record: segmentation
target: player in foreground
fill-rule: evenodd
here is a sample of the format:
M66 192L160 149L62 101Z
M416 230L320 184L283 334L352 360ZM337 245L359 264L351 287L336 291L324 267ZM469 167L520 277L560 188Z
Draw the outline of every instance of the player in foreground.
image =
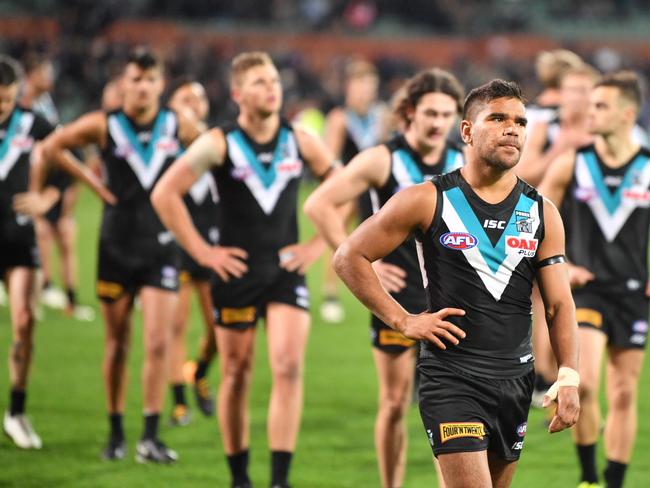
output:
M513 174L525 139L526 113L519 88L515 83L496 80L471 91L465 102L460 134L467 145L467 164L461 169L397 193L374 217L366 221L338 248L333 265L349 288L376 316L408 338L421 341L418 367L421 373L420 410L424 427L448 488L509 487L523 446L533 384L533 359L530 348L532 280L538 279L549 319L551 340L560 368L557 381L549 391L547 403L557 399L557 410L548 430L558 432L576 423L579 411L578 386L578 346L575 312L566 271L563 226L556 208ZM389 254L412 233L416 234L428 301L428 313L409 314L383 287L371 264Z
M334 250L338 248L347 236L345 220L338 218L337 207L353 201L369 189L376 212L397 192L462 166L464 160L462 151L446 139L462 109L463 88L451 73L437 69L420 72L407 83L405 97L397 110L406 127L404 132L386 143L363 151L351 160L348 165L314 192L305 204L305 211ZM371 320L373 353L379 381L379 402L375 430L375 445L382 484L386 488L402 486L406 464L406 437L405 414L410 403L414 374L414 342L392 329L374 315ZM373 265L385 289L410 313L420 313L427 308L414 239L409 239L393 252Z
M641 91L638 78L632 71L606 75L593 89L587 120L588 130L597 137L594 144L566 152L555 161L539 189L566 212L567 246L579 331L581 354L580 374L582 382L580 390L582 413L574 431L574 439L582 470L580 487L599 486L596 462L596 446L601 427L599 392L603 352L607 350L606 380L608 411L604 433L605 451L608 462L604 475L608 488L620 488L632 454L637 428L637 393L648 329L647 319L650 291L647 269L648 232L650 228L650 153L633 140L633 129L641 104Z
M310 322L308 310L309 300L304 273L326 248L323 240L315 238L305 243L298 243L297 212L298 188L305 163L317 177L324 178L334 169L332 156L319 139L286 123L281 117L282 91L278 72L267 53L249 52L235 56L231 66L231 93L240 110L237 120L225 127L212 129L193 144L161 180L152 196L153 203L162 220L192 257L203 266L214 268L218 276L213 285L212 296L215 307L217 341L221 366L221 382L218 395L218 415L224 446L232 476L232 487L251 487L248 474L249 434L248 394L251 380L255 326L260 317L265 317L268 339L269 357L273 381L268 416L268 433L271 452L271 486L287 488L290 464L297 440L303 401L303 363ZM206 171L211 171L217 183L223 211L220 246L210 246L194 227L182 198Z
M154 185L176 157L182 145L188 146L199 133L194 124L170 110L161 107L159 100L164 84L162 62L145 49L136 49L130 54L122 75L123 104L121 108L112 112L97 111L86 114L54 134L47 140L45 149L48 158L73 174L87 176L90 172L64 150L96 144L100 149L109 191L113 193L104 207L100 236L97 291L106 328L105 354L103 367L110 431L108 443L103 453L105 459L123 459L126 450L123 425L126 391L126 369L134 296L139 292L143 313L145 355L142 373L143 393L143 434L136 447L136 460L140 462L171 463L177 459L177 454L162 443L158 435L159 415L164 403L164 394L167 381L167 354L177 300L179 252L172 235L164 229L150 204L149 195Z

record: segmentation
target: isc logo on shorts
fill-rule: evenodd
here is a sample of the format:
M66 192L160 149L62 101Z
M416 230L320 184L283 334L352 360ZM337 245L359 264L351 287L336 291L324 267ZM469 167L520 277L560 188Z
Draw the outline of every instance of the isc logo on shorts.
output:
M465 250L470 249L474 247L478 244L478 239L473 235L468 233L458 232L449 232L442 235L439 240L442 245L450 249L457 250Z
M164 288L175 289L178 285L178 272L174 267L170 266L166 266L161 269L161 284Z
M524 255L526 257L533 257L535 256L538 244L538 239L529 239L518 237L513 236L507 238L506 243L506 248L510 250L514 250L518 254Z
M444 423L440 424L440 432L441 442L444 443L455 438L470 437L477 438L482 440L485 435L485 430L483 422L459 422L457 423Z

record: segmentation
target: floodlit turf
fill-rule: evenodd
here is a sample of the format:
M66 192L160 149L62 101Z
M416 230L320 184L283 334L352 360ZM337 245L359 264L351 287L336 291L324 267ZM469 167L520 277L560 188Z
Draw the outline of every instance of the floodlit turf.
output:
M166 426L171 405L166 406L163 419L162 438L181 454L179 464L170 467L138 465L133 458L134 445L141 429L140 369L142 354L140 314L136 314L130 360L128 403L125 422L129 450L127 459L117 463L102 462L98 457L106 438L107 426L100 366L102 354L103 326L99 319L91 323L68 320L58 312L47 310L37 329L35 359L29 388L28 411L45 444L41 452L20 452L4 437L0 439L0 486L31 487L228 487L228 474L215 419L204 419L195 407L192 411L193 421L188 427L170 428ZM296 488L379 487L373 444L373 428L376 400L376 383L368 337L368 315L349 294L343 294L347 315L345 325L325 325L315 313L307 357L305 407L302 430L292 472L292 483ZM534 410L530 417L524 452L513 485L517 487L571 487L577 485L578 472L569 433L548 435L542 426L543 414ZM270 383L263 327L260 326L251 403L251 474L256 487L267 487L269 482L269 458L266 439L265 415ZM80 296L81 302L97 306L94 296L95 258L100 204L84 190L78 206L79 225ZM650 378L647 365L641 381L639 435L626 486L640 488L650 486L650 420L646 414L650 409ZM405 487L436 487L428 443L421 426L416 407L409 411L409 456ZM11 338L7 308L0 310L0 342L6 352ZM7 401L8 375L5 359L0 362L0 406L4 409ZM313 310L318 311L321 264L310 272L309 279L314 296ZM195 306L190 334L189 351L196 352L200 329ZM218 380L217 367L210 370L211 384L216 387ZM599 459L601 470L604 463L601 445Z

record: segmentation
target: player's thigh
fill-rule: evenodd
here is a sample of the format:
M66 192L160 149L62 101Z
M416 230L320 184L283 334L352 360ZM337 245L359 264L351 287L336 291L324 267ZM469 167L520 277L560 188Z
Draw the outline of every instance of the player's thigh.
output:
M496 454L488 451L488 462L493 488L506 488L510 486L517 466L517 461L508 461L503 459Z
M298 307L281 303L271 303L267 305L266 314L267 337L269 353L269 359L272 369L280 367L284 364L289 363L293 366L298 366L302 363L309 333L310 325L310 317L307 311Z
M488 462L487 451L477 451L473 452L467 452L447 453L438 455L437 459L445 482L446 488L490 488L492 484L490 469Z
M140 291L140 296L142 307L144 331L146 335L159 333L164 334L170 329L176 309L178 301L178 292L150 286L143 286Z
M616 396L620 395L634 397L635 395L643 364L645 356L644 350L639 348L630 348L610 347L608 351L607 372L607 389L610 400L614 400Z
M603 354L605 350L607 342L607 336L599 330L589 327L580 327L578 331L580 357L579 366L579 371L582 385L591 389L597 390L600 383L600 376Z
M125 293L114 300L100 300L100 310L105 326L106 332L106 336L108 340L114 339L120 341L127 341L130 327L133 302L134 297L131 294Z
M182 272L179 286L175 316L174 323L174 333L184 333L187 328L191 311L191 298L192 286L191 282L183 280Z
M214 332L213 330L215 323L212 297L211 293L210 282L207 280L193 281L194 290L196 290L199 302L200 310L206 330L210 335L214 336Z
M409 348L401 353L389 353L373 347L373 356L377 372L379 383L379 391L380 399L390 400L396 402L405 402L409 401L414 379L415 356L413 348Z
M252 369L255 341L256 327L238 328L229 328L216 326L215 329L216 342L220 353L219 356L222 379L231 376L238 376Z

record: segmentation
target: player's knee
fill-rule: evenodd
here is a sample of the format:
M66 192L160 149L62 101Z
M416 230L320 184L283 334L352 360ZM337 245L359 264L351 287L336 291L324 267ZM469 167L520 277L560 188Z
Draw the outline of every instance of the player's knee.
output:
M401 399L393 397L386 397L381 400L379 408L386 419L391 423L395 423L400 421L404 418L406 410L406 403Z
M598 389L596 385L589 382L581 382L579 389L579 394L581 403L588 403L598 401Z
M145 350L146 354L148 360L159 361L164 361L167 350L167 343L163 337L152 337L148 342Z
M249 381L251 373L252 365L251 358L245 357L238 358L230 357L231 358L225 359L222 365L222 385L227 388L234 391L244 391Z
M300 360L284 357L274 363L273 370L273 378L275 382L292 383L297 383L301 381L302 377L302 366Z
M635 388L632 385L624 384L622 385L617 385L615 388L612 396L610 408L614 410L626 411L634 407L636 396Z
M121 337L113 336L107 342L106 353L110 362L121 362L126 360L128 353L129 345L128 347L128 342Z
M33 333L34 315L30 307L28 306L23 306L14 312L15 321L14 326L14 335L18 340L25 341L30 341Z

